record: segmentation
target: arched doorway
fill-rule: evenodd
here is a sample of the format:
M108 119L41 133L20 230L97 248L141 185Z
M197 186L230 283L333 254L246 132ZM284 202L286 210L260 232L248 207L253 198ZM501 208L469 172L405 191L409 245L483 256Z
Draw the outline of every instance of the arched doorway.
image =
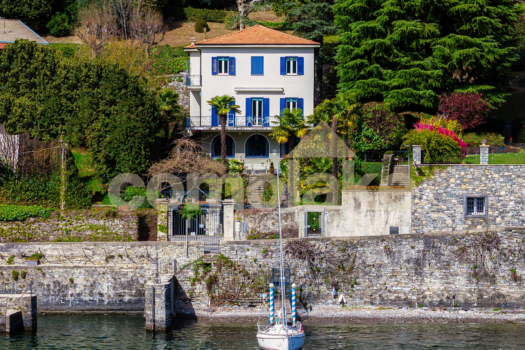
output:
M269 153L270 145L268 139L264 136L260 134L255 134L251 136L246 140L245 149L245 158L269 158Z
M220 135L218 135L212 140L211 145L211 150L212 158L222 157L221 156L221 139ZM234 158L235 156L235 143L233 139L233 138L228 135L226 135L226 154L227 158Z

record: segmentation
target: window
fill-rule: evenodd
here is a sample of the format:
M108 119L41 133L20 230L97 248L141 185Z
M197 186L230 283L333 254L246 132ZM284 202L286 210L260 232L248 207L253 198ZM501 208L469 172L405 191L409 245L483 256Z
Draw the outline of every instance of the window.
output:
M219 57L218 60L218 74L221 75L228 75L229 73L229 58L227 57Z
M246 158L269 158L269 143L267 138L260 134L256 134L249 137L246 142L245 150L245 154Z
M263 109L263 99L261 98L252 98L252 107L253 125L257 125L258 126L262 125Z
M487 208L488 196L471 196L465 195L464 202L464 217L487 217L488 212Z
M286 74L291 75L293 75L297 74L297 57L287 57L286 60Z
M251 74L254 75L264 75L264 57L260 56L252 56L251 59Z
M287 107L290 111L294 111L292 110L297 109L297 99L286 99L286 109Z
M212 141L211 146L211 150L212 158L219 157L221 157L221 140L220 135L217 135ZM233 138L228 135L226 135L226 156L229 158L233 158L235 155L235 144Z

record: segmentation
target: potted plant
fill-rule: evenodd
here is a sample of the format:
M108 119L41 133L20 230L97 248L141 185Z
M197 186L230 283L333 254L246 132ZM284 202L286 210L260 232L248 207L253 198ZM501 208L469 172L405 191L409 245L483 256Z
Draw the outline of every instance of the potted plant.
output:
M43 257L43 254L39 253L35 253L25 259L26 261L26 265L31 266L35 266L39 264L39 260Z
M270 174L274 174L275 173L275 169L274 164L273 162L270 162L270 166L269 170Z

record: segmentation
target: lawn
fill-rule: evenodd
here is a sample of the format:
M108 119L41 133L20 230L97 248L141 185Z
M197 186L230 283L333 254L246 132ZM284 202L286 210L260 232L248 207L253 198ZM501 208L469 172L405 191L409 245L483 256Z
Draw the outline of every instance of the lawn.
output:
M489 154L489 164L525 164L525 153L503 153L499 154ZM480 164L480 155L470 155L466 156L464 160L466 164Z
M79 173L79 177L87 184L87 188L94 193L100 193L101 196L106 192L105 187L101 180L95 176L95 172L92 165L92 158L90 153L86 151L76 149L72 151L74 159L75 165L77 168Z

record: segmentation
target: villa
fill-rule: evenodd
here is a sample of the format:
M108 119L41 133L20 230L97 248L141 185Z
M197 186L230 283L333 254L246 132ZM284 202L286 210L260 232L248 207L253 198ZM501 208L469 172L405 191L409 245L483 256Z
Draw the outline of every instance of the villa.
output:
M186 84L190 94L190 115L187 121L187 128L193 136L200 139L204 147L210 151L212 157L220 157L220 122L216 112L207 102L216 96L225 94L235 97L235 104L240 106L241 114L229 113L227 121L227 157L244 161L248 169L256 172L267 171L271 162L277 164L286 153L285 145L280 145L269 136L274 123L285 108L302 110L305 116L312 114L314 109L314 81L315 49L321 47L319 43L277 31L260 25L256 25L244 30L198 42L192 38L192 43L184 49L190 56L189 74L186 78Z

